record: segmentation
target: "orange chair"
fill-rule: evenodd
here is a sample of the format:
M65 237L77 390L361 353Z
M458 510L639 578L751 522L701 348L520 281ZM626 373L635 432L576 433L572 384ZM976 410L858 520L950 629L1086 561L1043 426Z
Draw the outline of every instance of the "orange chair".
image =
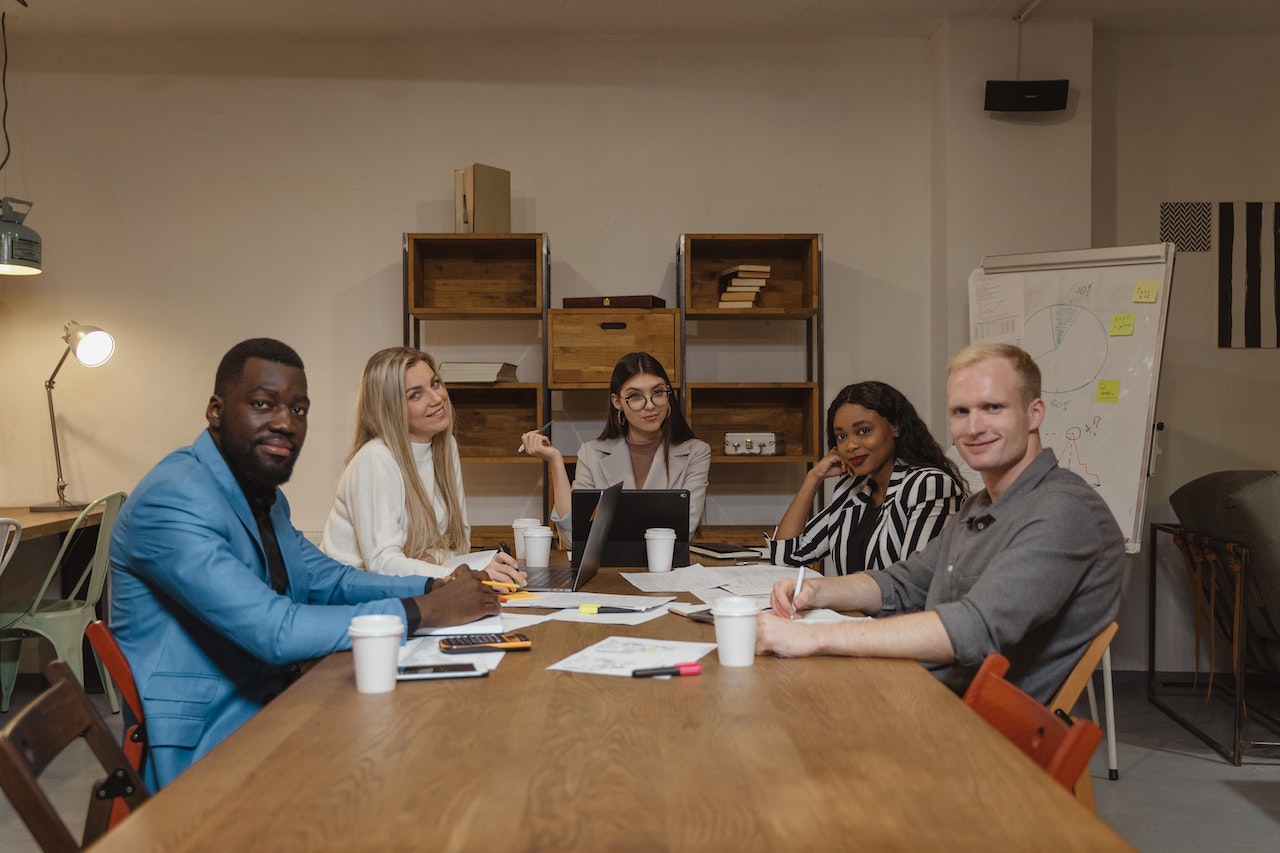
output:
M114 801L123 797L133 808L148 800L149 794L138 772L132 767L65 660L55 659L44 669L51 686L20 711L0 733L0 787L43 851L77 851L92 844L107 831ZM68 746L83 737L107 776L93 786L82 838L78 842L45 791L40 786L40 775Z
M86 627L85 634L110 676L127 708L137 722L128 728L124 736L123 752L136 771L141 775L146 747L143 709L129 664L110 629L100 620L96 620ZM130 807L124 799L116 799L113 805L109 826L113 827L130 813Z
M1045 770L1067 790L1071 791L1103 736L1101 728L1087 720L1074 720L1064 712L1054 712L1003 678L1010 665L1005 657L993 653L987 657L964 695L964 701Z

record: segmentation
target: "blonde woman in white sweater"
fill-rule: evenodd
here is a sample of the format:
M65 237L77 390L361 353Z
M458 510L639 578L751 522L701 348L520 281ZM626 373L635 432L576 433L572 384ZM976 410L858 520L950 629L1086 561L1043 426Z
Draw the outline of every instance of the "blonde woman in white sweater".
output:
M415 574L442 577L451 572L442 565L448 558L470 552L470 536L451 402L431 355L409 347L395 347L376 352L365 365L357 404L355 437L323 535L322 547L331 557L369 571L393 575ZM499 552L483 570L494 580L522 583L526 579L511 556Z

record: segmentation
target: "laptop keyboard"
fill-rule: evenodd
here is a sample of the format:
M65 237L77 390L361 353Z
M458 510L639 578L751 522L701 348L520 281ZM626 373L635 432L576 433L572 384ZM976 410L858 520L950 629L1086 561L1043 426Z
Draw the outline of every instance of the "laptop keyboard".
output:
M572 591L576 576L576 571L569 569L524 568L527 574L527 587Z

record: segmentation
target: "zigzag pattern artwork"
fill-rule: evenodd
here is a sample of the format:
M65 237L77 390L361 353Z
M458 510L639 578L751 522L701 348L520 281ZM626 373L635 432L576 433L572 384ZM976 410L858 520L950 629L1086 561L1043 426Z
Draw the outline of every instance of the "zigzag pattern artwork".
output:
M1160 204L1160 242L1173 242L1178 252L1211 252L1212 202L1166 202Z

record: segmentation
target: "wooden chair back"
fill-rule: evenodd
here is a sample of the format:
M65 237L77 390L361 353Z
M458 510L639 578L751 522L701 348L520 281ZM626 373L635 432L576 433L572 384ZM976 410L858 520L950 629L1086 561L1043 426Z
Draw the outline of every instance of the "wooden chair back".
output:
M150 797L136 769L130 763L67 664L56 658L44 669L51 686L18 713L0 733L0 787L45 853L82 850L101 837L108 829L113 800L123 798L133 809ZM82 736L108 776L93 788L82 838L78 842L40 785L39 776L60 753Z
M1088 720L1073 720L1069 715L1051 710L1003 678L1010 664L1002 655L992 654L987 657L964 695L965 702L1045 770L1067 790L1071 791L1103 735L1101 728Z
M1083 655L1047 706L1052 710L1061 710L1069 714L1074 707L1098 666L1101 659L1118 629L1117 623L1113 621L1102 629L1086 649Z
M128 662L110 629L100 620L95 620L86 629L86 636L106 668L129 712L135 722L129 724L124 734L123 751L130 763L138 773L142 773L146 750L144 716L139 694ZM109 824L113 827L131 812L126 800L115 799Z

